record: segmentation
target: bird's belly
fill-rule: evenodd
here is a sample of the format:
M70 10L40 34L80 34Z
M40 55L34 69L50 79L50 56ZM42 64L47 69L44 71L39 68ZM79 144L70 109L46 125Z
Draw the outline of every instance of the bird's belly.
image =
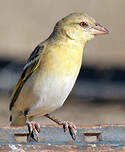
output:
M36 99L33 101L34 103L30 109L29 114L29 115L33 116L38 115L44 115L52 112L62 106L67 97L72 89L74 85L76 79L76 75L75 77L70 76L59 77L61 76L52 76L48 75L50 76L46 76L42 78L41 77L41 81L37 83L36 84L33 89L33 93Z

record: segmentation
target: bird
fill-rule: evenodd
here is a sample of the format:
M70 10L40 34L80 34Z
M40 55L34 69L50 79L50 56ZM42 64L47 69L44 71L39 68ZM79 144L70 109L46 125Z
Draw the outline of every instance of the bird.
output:
M96 35L107 34L110 32L105 28L99 24L91 17L88 14L79 12L81 13L72 13L59 20L55 25L53 31L47 39L37 45L36 47L29 57L24 67L21 75L12 94L10 103L9 107L10 113L10 126L21 126L28 125L29 134L37 141L39 140L40 124L33 119L41 116L45 116L59 125L63 127L64 132L68 131L74 141L77 135L77 130L76 125L69 121L62 121L58 119L51 115L52 112L61 107L67 98L71 91L75 83L79 73L82 63L83 53L85 45L89 40L93 39Z

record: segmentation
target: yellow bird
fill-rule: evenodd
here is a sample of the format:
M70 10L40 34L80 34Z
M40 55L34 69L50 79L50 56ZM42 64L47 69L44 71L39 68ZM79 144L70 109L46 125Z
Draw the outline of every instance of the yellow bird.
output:
M84 13L73 13L63 18L57 22L51 35L44 41L39 44L32 53L29 58L25 65L21 76L12 95L9 110L10 108L11 114L10 118L11 126L19 126L28 125L29 133L31 136L35 135L35 138L38 142L38 134L40 131L40 125L36 122L31 120L39 116L45 116L52 120L58 124L63 126L64 130L65 131L69 130L71 136L75 141L76 137L76 126L71 122L61 121L53 117L49 114L62 106L72 89L74 85L78 75L81 67L82 61L83 52L85 44L90 40L96 35L101 34L107 34L108 30L99 24L97 24L95 20L91 17Z

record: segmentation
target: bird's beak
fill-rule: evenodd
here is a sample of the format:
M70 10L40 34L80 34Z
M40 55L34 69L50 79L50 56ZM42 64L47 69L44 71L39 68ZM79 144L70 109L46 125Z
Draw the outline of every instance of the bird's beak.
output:
M108 30L99 24L96 24L96 26L91 28L90 30L89 30L91 34L96 35L104 34L108 34L110 32Z

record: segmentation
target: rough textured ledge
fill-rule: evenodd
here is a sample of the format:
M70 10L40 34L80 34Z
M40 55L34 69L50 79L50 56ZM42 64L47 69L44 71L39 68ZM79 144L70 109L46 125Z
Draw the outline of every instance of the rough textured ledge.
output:
M125 125L105 125L85 126L78 126L78 130L76 142L72 140L68 133L64 133L62 128L57 126L51 125L47 126L41 126L41 131L39 135L39 142L36 142L30 139L27 143L28 132L27 127L17 127L19 128L13 127L8 127L0 128L0 151L5 151L3 152L10 151L18 151L22 152L27 151L53 151L67 151L65 152L74 151L84 152L89 151L95 152L102 151L119 151L117 152L125 151Z

